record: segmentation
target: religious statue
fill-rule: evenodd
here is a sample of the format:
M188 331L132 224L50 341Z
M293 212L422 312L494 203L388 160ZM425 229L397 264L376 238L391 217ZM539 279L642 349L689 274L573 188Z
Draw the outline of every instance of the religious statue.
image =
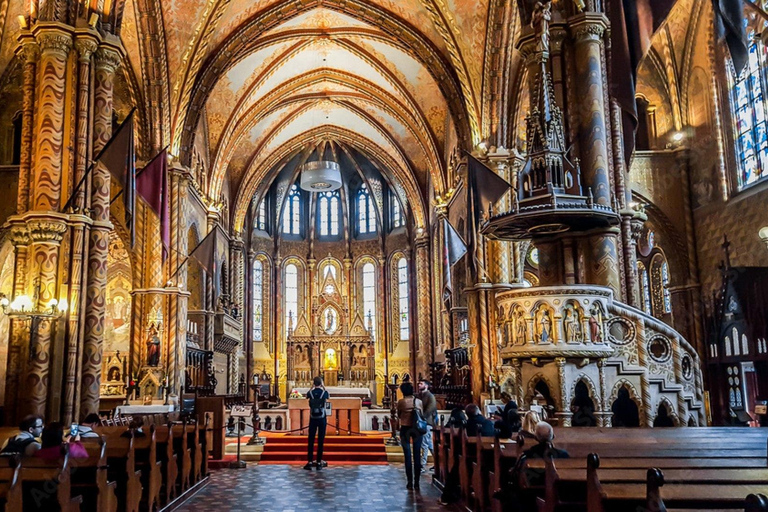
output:
M325 352L324 369L329 370L334 370L337 368L336 353L334 349L328 348Z
M549 22L551 19L551 0L547 0L545 1L537 1L531 18L531 26L534 30L538 40L537 50L542 53L549 54Z
M550 336L552 320L549 311L545 308L541 308L539 315L539 339L540 343L548 343Z
M111 382L119 382L120 380L120 370L116 367L112 367L109 371L107 380Z
M149 366L158 366L160 359L160 347L161 343L156 328L152 327L149 334L149 338L147 342L147 351L146 364Z
M516 314L515 325L516 329L515 336L515 341L517 345L525 345L527 336L527 323L524 317L524 313L522 309L518 309Z
M336 316L336 311L329 307L325 312L325 325L324 329L327 335L333 334L336 330L337 321Z
M563 321L566 341L568 343L574 343L580 341L580 330L578 314L571 305L565 308L565 317Z
M593 305L590 311L589 325L591 341L594 343L598 343L602 341L602 313L600 309L597 305Z

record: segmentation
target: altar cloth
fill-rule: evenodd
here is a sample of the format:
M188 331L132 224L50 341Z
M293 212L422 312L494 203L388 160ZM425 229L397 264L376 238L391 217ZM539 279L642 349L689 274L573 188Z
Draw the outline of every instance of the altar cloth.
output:
M333 386L325 387L331 397L342 398L340 397L365 398L371 398L371 391L367 388L356 388ZM303 395L307 394L310 388L294 388Z

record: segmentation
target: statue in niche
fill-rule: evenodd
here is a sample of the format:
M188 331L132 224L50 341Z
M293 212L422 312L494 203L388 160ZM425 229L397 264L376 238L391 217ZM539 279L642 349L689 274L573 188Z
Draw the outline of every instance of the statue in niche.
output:
M518 309L516 313L515 324L515 343L518 345L525 345L527 340L527 324L524 313L522 309Z
M550 313L547 308L541 308L539 314L538 329L539 327L538 338L540 343L549 343L551 335L551 329L552 321Z
M159 365L160 357L160 348L161 344L156 327L152 327L149 332L149 336L147 342L147 350L146 365L155 367Z
M120 380L120 370L116 367L112 367L109 371L107 380L110 382L119 382Z
M336 310L330 307L325 310L324 317L324 329L327 334L332 334L336 331L337 325L337 317Z
M602 318L602 312L599 306L594 303L590 310L589 326L590 330L590 338L593 343L597 343L602 342L602 327L603 323Z
M547 54L549 53L549 23L551 20L551 0L547 0L545 1L537 1L534 8L531 19L531 26L534 30L538 40L537 51Z
M563 320L566 342L569 343L573 343L581 341L581 337L580 318L578 313L572 305L568 305L565 309L565 316Z

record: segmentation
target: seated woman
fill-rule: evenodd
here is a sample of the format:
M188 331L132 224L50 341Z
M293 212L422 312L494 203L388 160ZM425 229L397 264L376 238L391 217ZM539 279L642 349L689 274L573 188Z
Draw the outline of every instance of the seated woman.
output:
M43 431L41 437L41 448L34 455L48 461L57 460L64 455L64 444L68 445L70 457L77 458L88 458L88 453L80 441L80 436L78 435L73 438L70 436L64 436L64 429L63 424L56 422L51 422Z

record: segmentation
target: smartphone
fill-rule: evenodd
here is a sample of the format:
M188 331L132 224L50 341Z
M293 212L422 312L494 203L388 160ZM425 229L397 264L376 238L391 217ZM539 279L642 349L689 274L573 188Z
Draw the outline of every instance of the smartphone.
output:
M73 437L77 436L79 432L79 425L75 423L72 423L70 429L70 435Z

